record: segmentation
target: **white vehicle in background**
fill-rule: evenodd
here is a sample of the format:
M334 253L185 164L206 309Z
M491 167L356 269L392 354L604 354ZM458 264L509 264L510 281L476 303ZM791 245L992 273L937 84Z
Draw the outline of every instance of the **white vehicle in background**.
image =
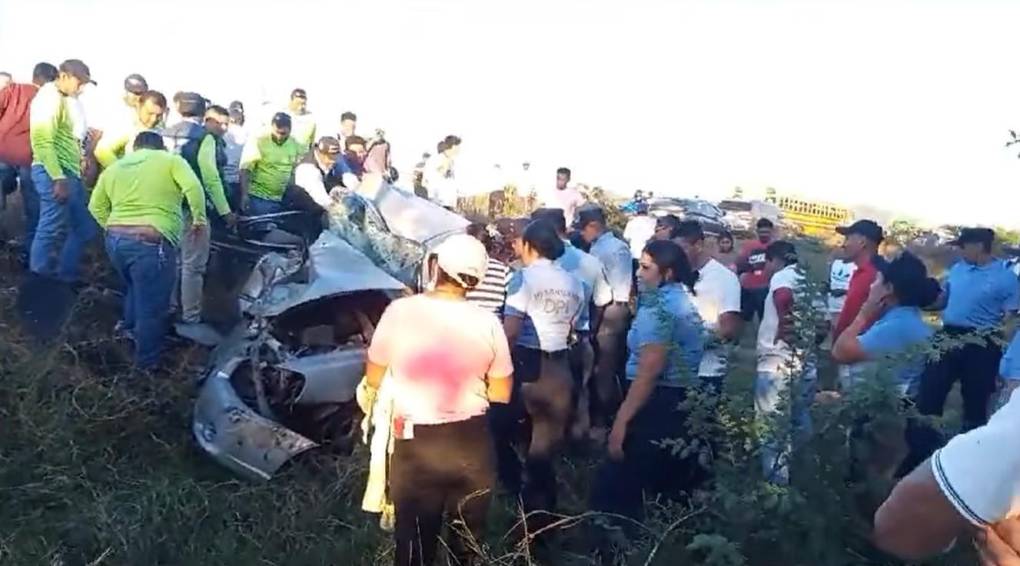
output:
M780 209L774 204L759 200L747 201L730 199L721 201L717 207L724 213L724 220L734 234L746 236L754 232L757 221L763 218L767 218L776 224L780 225L782 215Z

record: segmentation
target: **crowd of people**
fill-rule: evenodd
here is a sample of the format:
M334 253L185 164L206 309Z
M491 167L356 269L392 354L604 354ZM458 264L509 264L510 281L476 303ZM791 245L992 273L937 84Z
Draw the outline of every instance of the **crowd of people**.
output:
M788 396L796 431L809 432L808 408L818 398L837 398L877 375L871 369L889 360L895 392L924 415L940 415L954 381L962 382L965 432L943 448L937 434L918 423L908 434L911 451L903 482L876 517L876 541L885 549L911 558L942 550L956 537L1012 517L1017 459L988 456L990 442L1010 444L1009 428L1018 418L1019 397L988 423L990 401L1000 377L1020 381L1020 338L1003 354L1003 326L1020 308L1020 283L993 254L994 232L979 228L965 229L955 243L962 255L942 286L929 276L924 263L908 251L887 260L878 254L885 232L875 221L862 220L838 230L845 240L833 265L827 305L832 327L818 330L816 343L829 339L840 370L835 390L818 393L817 356L798 353L794 311L803 306L805 278L796 242L781 239L769 219L759 220L754 236L737 251L732 234L709 237L700 223L670 215L653 219L642 206L619 236L609 224L606 211L589 202L571 183L571 170L561 167L540 208L508 225L512 256L500 257L487 226L474 225L438 245L429 288L390 303L378 323L366 353L365 399L393 395L392 450L387 492L395 510L396 564L432 564L445 522L454 530L449 548L466 564L477 556L471 543L483 534L491 498L500 486L528 512L528 532L542 534L557 510L557 460L568 441L597 447L605 454L591 490L591 509L640 520L645 495L674 496L710 480L711 463L695 455L678 458L660 444L690 435L682 405L695 392L717 398L725 389L735 347L757 320L754 410L762 420L775 417ZM89 68L78 59L38 64L31 84L12 83L0 89L0 163L21 194L25 210L24 251L31 276L78 285L84 248L102 229L107 255L125 285L123 316L114 331L133 340L138 369L158 367L172 309L178 310L183 327L201 335L204 280L212 229L234 227L245 217L300 210L322 215L339 193L356 190L369 174L395 181L384 136L359 137L354 113L343 113L338 134L317 137L304 89L293 89L288 105L257 126L247 125L241 101L218 106L195 92L178 92L169 100L135 73L124 80L123 122L92 124L75 98L92 80ZM448 209L457 206L455 165L462 139L447 135L422 165L415 189ZM763 437L761 467L765 480L781 485L790 481L791 439ZM942 334L967 342L933 363L922 354L935 335L922 310L943 311ZM998 461L989 476L973 468L986 459Z

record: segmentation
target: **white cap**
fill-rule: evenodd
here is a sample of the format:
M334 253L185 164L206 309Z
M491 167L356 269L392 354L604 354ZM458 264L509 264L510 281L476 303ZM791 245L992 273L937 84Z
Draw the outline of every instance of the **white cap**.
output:
M464 282L461 276L466 275L474 278L480 282L486 273L488 262L488 256L484 246L478 239L466 234L456 234L443 241L435 250L438 266L447 274L465 288L472 287Z

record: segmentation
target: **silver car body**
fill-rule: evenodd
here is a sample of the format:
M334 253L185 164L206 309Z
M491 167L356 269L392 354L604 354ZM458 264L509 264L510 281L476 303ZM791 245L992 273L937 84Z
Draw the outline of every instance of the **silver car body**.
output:
M354 398L356 387L364 373L365 344L342 344L327 352L307 354L289 351L269 334L273 319L295 308L323 298L367 291L381 291L393 298L419 285L422 280L421 266L431 248L450 234L462 232L469 222L458 215L404 191L384 185L375 197L383 206L354 193L339 201L330 211L330 227L309 248L307 262L298 256L269 253L261 258L242 289L239 301L244 318L211 354L210 370L202 376L193 419L193 433L200 447L222 465L247 478L269 480L285 462L319 444L264 415L243 400L231 380L238 371L250 371L253 358L259 365L300 375L304 380L294 402L309 405L350 403Z

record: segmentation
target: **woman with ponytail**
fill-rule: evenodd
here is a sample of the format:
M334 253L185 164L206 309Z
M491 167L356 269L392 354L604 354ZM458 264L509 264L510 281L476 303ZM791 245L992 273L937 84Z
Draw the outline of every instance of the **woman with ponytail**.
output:
M592 505L595 510L637 518L642 515L642 496L644 491L670 494L683 486L687 476L678 469L678 462L670 451L659 444L662 440L682 438L685 433L685 419L677 411L691 387L697 384L698 370L703 352L703 324L691 299L699 274L692 269L684 251L674 242L660 240L648 242L639 261L638 279L641 290L637 313L629 332L627 341L629 356L626 364L627 392L614 421L608 444L609 459L601 468L592 492Z
M839 363L857 365L851 369L851 375L858 380L868 375L868 367L883 359L895 359L894 381L899 393L906 398L911 398L917 394L925 364L924 353L919 349L930 341L934 330L923 320L922 309L934 303L942 292L939 283L928 276L927 269L923 262L911 253L905 252L897 258L879 267L879 273L860 312L848 329L839 336L832 350L833 358ZM875 324L867 328L872 319Z

